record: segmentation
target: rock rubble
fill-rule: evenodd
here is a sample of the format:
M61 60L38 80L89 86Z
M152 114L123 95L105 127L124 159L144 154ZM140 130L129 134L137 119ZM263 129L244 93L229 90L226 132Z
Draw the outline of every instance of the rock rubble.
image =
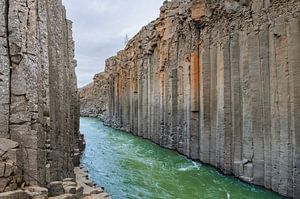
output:
M38 186L34 186L24 187L18 190L8 192L0 193L0 199L111 199L111 197L108 193L104 192L102 188L97 187L90 181L88 179L86 170L82 169L79 167L74 167L74 172L77 178L67 178L60 181L51 182L48 186L48 188Z

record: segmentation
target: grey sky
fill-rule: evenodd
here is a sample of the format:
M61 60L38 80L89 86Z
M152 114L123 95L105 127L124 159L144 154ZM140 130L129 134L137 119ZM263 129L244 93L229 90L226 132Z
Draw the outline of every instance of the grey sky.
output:
M159 16L159 9L164 0L63 0L64 5L66 6L68 18L73 21L73 33L76 45L76 58L78 61L77 73L78 81L78 86L81 87L91 82L94 75L104 70L105 59L116 54L120 50L124 48L124 45L126 34L131 38L135 34L145 25Z

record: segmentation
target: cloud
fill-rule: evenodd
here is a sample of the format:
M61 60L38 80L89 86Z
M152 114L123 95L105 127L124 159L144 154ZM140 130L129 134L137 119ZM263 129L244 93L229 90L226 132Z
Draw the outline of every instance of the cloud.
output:
M159 9L164 0L84 0L63 0L64 5L66 6L68 18L73 21L73 32L76 48L75 52L78 63L76 70L78 78L78 85L81 87L91 82L94 75L99 72L104 71L105 59L114 55L120 50L124 48L125 37L127 35L131 38L145 25L159 16Z

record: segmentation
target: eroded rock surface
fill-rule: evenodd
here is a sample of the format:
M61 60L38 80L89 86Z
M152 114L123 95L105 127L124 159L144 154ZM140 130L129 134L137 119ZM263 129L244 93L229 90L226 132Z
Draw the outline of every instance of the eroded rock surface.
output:
M108 108L106 103L108 100L108 96L107 89L108 85L106 81L107 81L108 78L107 73L99 73L94 76L93 82L89 84L84 87L79 89L80 97L80 115L82 116L97 117L102 117L103 113L105 113L106 112ZM99 90L103 91L104 92L99 92Z
M214 1L200 0L174 0L165 2L161 9L160 17L143 28L128 44L126 48L113 57L107 60L105 72L101 77L95 77L94 82L88 89L93 90L90 98L101 96L105 104L95 104L90 106L108 107L100 111L93 108L92 113L99 111L106 124L125 130L139 136L150 139L164 147L176 150L189 157L218 167L225 173L234 175L248 182L263 186L288 197L300 198L300 47L300 2L296 0L218 0ZM96 87L94 83L101 79L102 84ZM87 97L83 92L81 99Z
M75 152L80 145L79 132L79 99L75 72L76 62L74 58L74 43L72 37L72 22L66 19L65 9L60 0L0 0L0 151L0 192L7 191L13 191L18 188L26 186L48 186L48 183L68 177L75 177L73 159ZM10 198L17 198L24 193L17 192Z

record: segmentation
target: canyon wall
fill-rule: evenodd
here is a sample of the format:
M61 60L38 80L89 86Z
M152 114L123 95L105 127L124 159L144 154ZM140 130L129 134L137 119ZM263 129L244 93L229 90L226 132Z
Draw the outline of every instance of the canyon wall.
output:
M33 185L46 186L49 182L59 180L68 177L74 177L73 167L73 160L78 160L79 124L79 99L75 72L76 62L74 58L74 43L72 37L72 22L66 19L66 12L61 0L0 0L0 121L0 192L14 190L22 185Z
M101 72L103 73L96 74L93 79L93 82L79 89L80 101L80 115L86 117L101 117L108 109L107 105L108 97L108 86L107 82L106 82L108 78L107 73Z
M107 99L101 106L108 107L100 116L109 125L151 140L164 147L176 150L189 157L217 167L227 174L232 174L247 182L262 186L289 197L300 198L300 26L300 0L218 0L214 1L202 0L174 0L164 2L159 18L146 26L127 44L126 48L113 57L107 60L103 85L99 87L91 85L93 92Z

